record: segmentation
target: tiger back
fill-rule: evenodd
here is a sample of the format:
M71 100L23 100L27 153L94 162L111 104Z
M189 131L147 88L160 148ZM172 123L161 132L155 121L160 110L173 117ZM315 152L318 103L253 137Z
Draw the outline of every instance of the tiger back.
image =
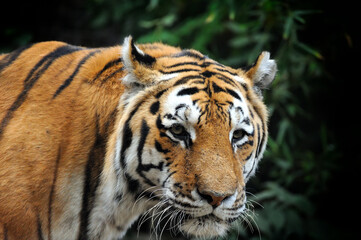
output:
M241 217L246 207L245 183L254 173L265 148L267 140L267 111L262 99L262 90L271 84L276 72L276 65L267 52L261 54L254 65L247 70L229 68L194 50L184 50L158 43L136 45L129 36L122 46L95 49L73 46L60 42L47 42L34 44L0 56L0 239L111 239L123 237L129 227L140 215L164 216L184 234L202 237L222 236L226 233L231 223Z

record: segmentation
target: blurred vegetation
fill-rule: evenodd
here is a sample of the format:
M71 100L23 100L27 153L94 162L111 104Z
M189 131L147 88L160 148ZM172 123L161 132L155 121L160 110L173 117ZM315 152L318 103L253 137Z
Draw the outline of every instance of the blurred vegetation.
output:
M119 0L75 0L73 1L47 1L48 11L39 12L37 8L42 9L44 1L36 1L23 7L35 10L27 22L7 21L0 33L1 40L0 51L6 51L30 42L56 39L87 46L97 46L121 44L123 37L132 34L138 43L159 41L184 48L194 48L224 64L239 68L251 64L262 50L268 50L277 61L279 69L276 79L269 90L265 92L265 101L269 107L270 115L270 134L268 148L258 170L257 174L248 185L251 214L248 221L235 224L234 228L225 239L345 239L357 231L344 212L353 212L357 210L351 203L347 211L347 199L342 199L342 191L350 193L353 188L338 179L353 180L358 166L350 170L346 167L351 158L360 160L360 153L356 153L354 146L345 143L345 133L352 129L355 135L359 133L359 128L354 128L354 123L345 123L344 117L337 114L344 106L340 99L355 100L345 97L342 89L345 85L344 79L338 80L341 76L345 78L350 77L341 69L351 65L339 62L356 50L356 41L350 27L352 21L344 4L335 11L329 2L307 0L303 1L259 0L197 0L193 1L171 0L135 0L131 1ZM342 127L342 131L337 129L340 122L348 125ZM129 239L133 239L135 232L129 232ZM23 10L25 17L30 15Z

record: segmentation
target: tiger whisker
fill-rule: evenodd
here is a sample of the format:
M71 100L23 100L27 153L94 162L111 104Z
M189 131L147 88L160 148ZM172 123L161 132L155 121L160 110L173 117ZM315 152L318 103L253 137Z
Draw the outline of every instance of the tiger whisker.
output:
M154 195L152 197L148 198L146 202L147 202L155 198L161 196L162 198L163 194L164 193L156 195L155 193L158 191L162 191L165 189L161 188L160 189L155 186L151 187L150 187L145 190L140 194L139 195L133 205L132 211L134 209L135 205L139 202L144 198L146 197L145 193L149 192L147 191L153 188L158 188L150 192L150 195Z
M152 218L152 216L148 216L154 209L160 207L158 206L163 205L167 202L164 199L164 202L162 201L158 203L149 209L144 212L138 221L138 225L137 228L139 232L141 225L143 225L148 219Z
M172 207L170 206L168 206L168 207L162 210L158 213L156 215L152 215L152 219L151 223L152 229L151 236L154 232L155 237L157 238L155 239L160 239L158 235L157 230L159 227L161 221L166 217L168 216L166 215L163 219L163 216L167 211L168 210ZM158 219L157 223L154 227L155 220Z
M164 223L163 229L162 227L160 234L160 240L161 238L161 237L167 225L171 219L172 218L168 216L172 216L173 214L174 213L170 212L169 213L165 215L163 219L158 222L160 222L167 218L169 219Z
M155 217L158 219L157 223L155 227L155 230L159 229L159 228L161 221L167 217L168 214L169 216L169 213L167 213L167 209L168 210L172 207L170 206L164 209L159 213L162 213L157 215L159 216Z
M257 230L259 237L260 240L261 238L261 233L257 223L255 219L256 215L255 215L254 211L250 210L251 209L246 209L243 216L242 217L245 222L246 222L252 233L254 232L254 230L253 226L255 226Z
M160 208L164 206L167 202L167 200L165 199L159 202L155 205L146 211L139 220L137 230L138 228L138 232L139 231L142 224L148 220L154 217L154 211L156 211ZM151 216L147 216L152 212L153 211L152 215ZM159 214L158 212L157 214Z
M161 198L159 199L163 198L164 194L163 196L163 193L159 193L161 194L153 194L153 196L152 197L147 199L144 203L145 204L146 204L156 198Z

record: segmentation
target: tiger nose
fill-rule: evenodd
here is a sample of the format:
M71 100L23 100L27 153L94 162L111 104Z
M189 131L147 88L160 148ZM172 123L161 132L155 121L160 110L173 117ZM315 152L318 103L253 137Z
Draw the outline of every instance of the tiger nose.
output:
M224 194L218 193L211 191L203 191L198 189L198 194L204 199L214 208L218 207L225 199L232 195L233 194Z

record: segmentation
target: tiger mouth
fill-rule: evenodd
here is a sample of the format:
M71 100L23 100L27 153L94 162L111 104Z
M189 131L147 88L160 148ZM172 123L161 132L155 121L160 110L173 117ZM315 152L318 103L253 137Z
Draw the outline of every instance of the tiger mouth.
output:
M174 212L178 212L182 217L182 222L192 221L197 220L201 222L208 221L223 224L230 224L240 218L245 209L245 204L241 205L243 206L236 207L232 209L225 208L224 211L228 211L227 216L216 216L221 214L224 214L219 212L218 210L217 214L215 209L211 210L203 210L206 212L201 213L196 210L199 208L195 207L192 211L191 209L188 209L194 207L189 204L185 204L174 200L167 203L168 206L170 207L168 211ZM174 204L179 205L185 205L186 207L185 208L177 206L172 205ZM233 212L229 212L231 210Z
M194 216L190 214L184 214L184 221L197 220L201 222L208 221L206 220L210 221L223 224L230 224L239 219L239 215L238 217L230 218L226 218L228 219L224 220L218 217L212 213L202 216Z
M190 236L199 237L203 237L207 238L221 236L225 235L228 230L233 222L234 222L240 218L241 214L234 217L230 217L225 219L222 219L214 214L214 212L200 216L196 216L192 214L188 213L181 209L173 206L168 211L174 212L178 212L177 215L178 222L172 224L177 226L178 230L184 234Z

